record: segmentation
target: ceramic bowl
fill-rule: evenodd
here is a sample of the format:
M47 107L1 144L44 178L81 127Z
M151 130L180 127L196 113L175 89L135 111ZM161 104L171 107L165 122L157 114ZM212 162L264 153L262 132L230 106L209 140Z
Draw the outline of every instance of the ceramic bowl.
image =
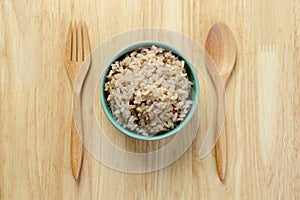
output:
M192 117L195 113L197 107L200 90L199 92L199 84L197 74L194 68L191 63L186 56L182 52L168 44L156 41L143 41L141 42L135 43L125 47L115 54L111 60L107 64L101 76L100 83L100 99L103 110L106 116L113 126L117 129L122 133L133 138L140 140L147 140L145 141L153 140L157 140L164 139L171 136L175 134L188 124ZM105 84L107 81L106 77L111 69L111 65L116 61L120 60L128 54L133 51L139 49L137 48L143 47L148 48L152 46L153 44L157 47L161 47L171 52L180 59L185 61L185 66L186 70L189 80L193 83L192 85L191 100L193 100L193 104L190 110L185 119L176 126L172 130L159 134L152 136L146 136L140 135L130 130L125 128L120 124L118 123L116 119L112 113L108 103L107 98L108 94L104 89Z

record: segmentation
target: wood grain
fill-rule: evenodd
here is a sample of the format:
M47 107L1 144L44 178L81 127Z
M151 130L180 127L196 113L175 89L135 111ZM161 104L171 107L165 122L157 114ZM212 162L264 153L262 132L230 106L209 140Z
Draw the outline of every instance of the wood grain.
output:
M300 136L300 17L299 0L282 1L236 0L229 2L224 0L176 1L167 0L113 1L104 0L72 1L28 1L0 0L0 199L232 199L300 199ZM76 20L84 19L87 23L92 48L113 35L136 28L147 27L162 27L184 33L203 46L209 27L216 21L223 20L230 26L237 40L237 63L227 86L226 116L228 133L228 171L225 183L221 184L218 180L213 152L201 161L191 148L171 166L153 173L141 174L127 174L115 171L102 165L86 151L79 185L73 180L70 166L69 147L70 135L66 134L71 126L72 91L63 62L64 46L70 19ZM204 114L208 108L203 107ZM203 115L204 122L208 117Z

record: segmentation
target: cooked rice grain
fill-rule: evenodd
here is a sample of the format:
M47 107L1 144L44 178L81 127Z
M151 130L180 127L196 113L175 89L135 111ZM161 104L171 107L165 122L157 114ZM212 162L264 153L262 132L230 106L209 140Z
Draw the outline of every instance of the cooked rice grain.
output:
M184 120L191 108L193 102L189 98L192 83L188 79L187 74L184 67L185 63L169 51L159 47L153 46L150 48L140 48L136 51L134 51L120 61L117 61L111 65L111 69L107 77L107 81L105 85L105 89L108 93L107 100L113 114L122 126L136 133L147 136L171 130L177 126L180 122Z

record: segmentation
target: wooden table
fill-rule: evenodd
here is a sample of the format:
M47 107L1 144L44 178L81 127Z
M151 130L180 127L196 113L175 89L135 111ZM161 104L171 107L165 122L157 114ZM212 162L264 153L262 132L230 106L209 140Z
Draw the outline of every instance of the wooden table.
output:
M219 0L212 2L208 0L192 1L153 0L109 1L20 1L0 0L0 199L148 199L300 199L300 42L300 0L294 0L252 0L235 0L231 1ZM226 115L229 141L228 172L225 183L221 184L217 176L214 156L213 152L202 160L198 160L192 147L176 162L163 170L145 174L127 174L116 171L102 165L85 151L84 160L80 183L74 182L71 171L69 152L71 117L72 90L63 61L63 55L68 25L71 19L84 19L87 23L92 48L115 34L142 27L160 27L174 30L187 35L200 44L203 45L210 26L216 21L223 20L230 26L236 38L238 51L236 66L227 87Z

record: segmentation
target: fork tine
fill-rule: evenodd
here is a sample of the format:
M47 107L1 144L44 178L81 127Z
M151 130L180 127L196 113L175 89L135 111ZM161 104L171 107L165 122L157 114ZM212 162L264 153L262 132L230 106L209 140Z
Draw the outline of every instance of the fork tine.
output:
M69 60L71 60L72 46L72 22L71 20L69 27L67 38L65 52L65 58Z
M83 27L81 28L83 28L82 32L83 38L83 51L84 49L83 53L84 51L83 57L84 55L84 59L86 59L88 55L89 55L91 50L90 49L89 37L88 34L86 24L87 23L83 22Z
M78 26L77 29L77 35L78 33L77 37L78 41L76 42L78 43L77 50L77 61L83 61L83 47L82 49L83 44L81 43L83 43L82 32L82 21L80 21Z
M72 28L72 55L71 60L73 61L77 61L77 35L76 31L77 32L76 28L77 24L75 20L74 28Z

